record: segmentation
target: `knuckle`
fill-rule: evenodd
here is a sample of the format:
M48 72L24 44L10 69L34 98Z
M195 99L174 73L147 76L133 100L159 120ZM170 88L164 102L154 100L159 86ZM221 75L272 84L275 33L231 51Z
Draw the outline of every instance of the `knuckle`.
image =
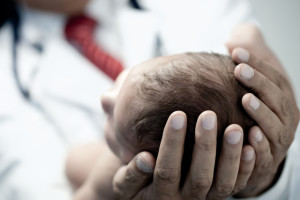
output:
M198 198L201 193L206 192L208 191L211 186L212 182L212 179L208 177L202 177L198 179L196 179L198 180L191 183L191 188L190 193L191 191L191 196L196 199L197 198Z
M275 73L277 74L277 78L276 82L275 82L278 87L282 89L288 86L289 85L288 81L285 77L285 76L280 73Z
M204 142L200 142L198 146L199 146L199 150L203 151L204 152L210 152L214 150L216 146L217 145L213 142L215 141L206 141Z
M288 149L291 143L293 138L293 134L292 133L290 138L289 133L289 132L287 128L283 128L280 132L279 137L279 146L280 144L281 148Z
M119 198L117 199L125 199L123 198L127 195L126 194L124 191L125 188L122 186L121 182L114 182L113 185L113 190L114 194Z
M281 100L280 103L281 101L280 109L281 113L280 114L285 118L287 118L290 114L292 109L291 108L291 103L287 97L286 96L282 96ZM283 121L285 121L284 119Z
M126 171L125 180L127 182L132 183L136 183L138 181L136 171L130 168Z
M240 154L235 154L229 153L231 154L224 154L224 158L227 162L232 163L232 164L240 161Z
M251 86L250 87L251 90L256 93L259 94L260 99L263 100L266 98L265 91L270 91L271 86L270 81L269 79L257 73L256 77L257 81L253 82L253 85Z
M124 179L114 179L112 186L113 188L114 194L120 199L125 199L123 200L130 199L132 198L128 192L128 185L135 184L137 181L138 183L138 178L136 172L133 170L129 168L128 170L127 168ZM126 183L128 184L123 184Z
M121 184L115 184L114 182L113 187L113 191L115 196L119 199L125 200L129 199L128 200L130 199L124 191L125 188L120 185Z
M259 170L263 172L261 173L265 173L266 171L270 171L271 167L272 167L273 161L272 157L268 157L270 158L265 159L262 163L259 168L261 169Z
M248 180L252 182L257 182L258 180L260 181L264 181L274 178L274 176L276 173L277 172L276 169L269 168L267 171L258 171L255 177L252 177L251 180Z
M242 184L237 184L234 189L233 192L233 194L237 193L244 189L246 186L246 184L244 183L240 183Z
M156 182L161 183L171 184L179 182L179 174L180 174L178 170L177 169L167 168L156 168L154 174L154 179Z
M264 88L265 91L270 91L270 85L271 87L270 82L270 80L265 77L262 77L260 84L262 85L259 85L263 88Z
M269 157L271 156L270 147L269 145L265 145L261 147L258 151L261 156L262 159L263 157L265 161L266 160L271 159ZM265 159L266 158L268 159Z
M266 130L267 130L266 132L277 134L278 134L279 130L279 125L275 123L274 124L274 119L270 117L271 118L266 117L264 118L265 122Z
M220 199L221 199L225 198L231 194L234 189L234 184L229 182L227 183L225 183L216 185L216 193L217 191L216 196Z
M182 140L181 140L177 138L170 138L170 139L166 141L166 146L172 150L178 149L178 147L182 145Z

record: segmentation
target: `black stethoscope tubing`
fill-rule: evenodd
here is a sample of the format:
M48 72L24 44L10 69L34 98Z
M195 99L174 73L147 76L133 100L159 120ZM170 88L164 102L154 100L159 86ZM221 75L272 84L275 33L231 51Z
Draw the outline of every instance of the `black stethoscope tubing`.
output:
M30 101L30 95L29 90L25 89L22 85L20 79L18 65L18 53L17 49L20 39L19 29L20 25L20 17L17 6L14 6L12 10L12 16L10 19L13 31L13 39L12 58L12 65L13 73L16 83L17 87L21 94L25 99ZM129 2L133 8L137 9L138 10L143 10L140 6L136 0L129 0ZM36 49L40 50L40 46Z
M22 87L22 86L19 75L18 62L18 53L17 48L19 43L20 37L19 33L20 21L20 17L16 5L13 10L14 13L13 14L10 20L11 22L12 27L13 31L13 39L12 58L12 64L13 74L18 88L21 93L21 94L26 100L30 100L30 95L29 91Z

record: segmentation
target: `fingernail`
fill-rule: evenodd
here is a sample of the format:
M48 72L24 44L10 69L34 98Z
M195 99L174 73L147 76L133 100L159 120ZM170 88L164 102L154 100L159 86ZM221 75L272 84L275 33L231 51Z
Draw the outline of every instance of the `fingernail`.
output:
M254 76L254 70L249 66L245 64L242 64L241 69L241 70L240 74L241 78L249 80L250 79Z
M253 110L257 110L258 109L260 105L260 101L254 96L252 95L250 98L250 106Z
M251 149L245 152L244 153L243 158L241 158L245 161L247 161L247 162L252 160L254 156L254 151L255 150Z
M202 127L206 130L212 130L215 126L216 119L215 115L211 114L209 115L204 115L201 122L202 122Z
M263 138L262 134L260 130L257 130L255 133L254 138L256 142L261 142Z
M153 168L148 164L146 163L142 157L143 156L138 156L138 158L136 160L137 167L143 172L147 173L151 173L153 172Z
M242 62L248 62L249 58L249 52L244 49L242 49L242 48L238 50L237 55L237 56L241 63Z
M240 141L242 134L240 131L233 131L229 132L226 136L226 139L228 143L232 144L236 144Z
M171 120L171 127L175 129L175 130L179 130L183 128L185 123L185 117L181 115L178 115L174 116Z

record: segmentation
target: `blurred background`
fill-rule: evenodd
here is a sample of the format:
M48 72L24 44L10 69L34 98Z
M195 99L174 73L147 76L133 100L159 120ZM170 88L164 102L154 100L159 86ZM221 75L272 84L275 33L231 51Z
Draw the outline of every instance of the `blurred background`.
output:
M112 81L103 73L97 69L72 46L67 42L64 36L64 29L66 20L63 16L35 11L24 8L23 18L26 23L24 27L24 41L20 44L19 57L20 79L26 89L30 89L33 101L22 99L16 86L16 81L11 69L11 34L10 26L0 31L0 91L2 95L0 101L0 200L9 199L36 200L71 199L71 190L64 174L64 164L68 151L74 143L97 140L101 137L105 121L105 114L100 111L99 100L102 93L112 85ZM299 105L300 101L300 68L298 60L300 49L300 0L249 0L254 7L255 15L260 22L262 31L269 46L278 57L287 71L292 81ZM91 4L87 10L97 18L102 19L101 26L96 34L101 40L103 47L110 47L106 44L111 43L111 53L117 57L123 54L133 63L138 59L151 56L158 41L153 26L157 28L156 20L153 20L151 13L141 13L132 9L124 9L120 16L120 22L124 37L129 38L124 45L124 49L120 48L117 34L112 34L115 30L109 18L116 14L109 9L112 4L126 2L129 0L93 0L96 4ZM166 35L174 36L178 47L184 46L185 41L177 39L181 36L176 23ZM53 10L53 6L63 2L63 0L18 0L22 2L50 2L49 9ZM141 31L126 32L147 23L151 25ZM235 6L249 1L239 0L234 0L231 6ZM219 6L226 1L208 0ZM75 0L64 0L77 7ZM147 41L140 37L143 33L147 33ZM165 9L169 12L172 8L166 3ZM238 6L234 12L244 12ZM136 48L128 55L127 47L131 49ZM200 41L207 44L211 42L203 40L199 36ZM148 2L163 2L159 0L148 0ZM168 42L170 48L176 43ZM238 17L233 17L232 21L238 21ZM175 12L174 17L182 16ZM225 35L221 30L219 35ZM140 51L144 46L149 47ZM173 34L173 27L177 34ZM83 3L88 0L79 0ZM172 0L164 2L177 2ZM189 27L189 24L181 23ZM67 14L72 11L66 10ZM127 65L132 66L128 61Z
M256 15L260 22L263 33L268 44L278 57L288 72L291 79L297 96L298 104L299 106L300 96L300 64L298 60L300 51L300 21L299 23L300 15L300 0L290 0L286 1L276 0L252 0Z

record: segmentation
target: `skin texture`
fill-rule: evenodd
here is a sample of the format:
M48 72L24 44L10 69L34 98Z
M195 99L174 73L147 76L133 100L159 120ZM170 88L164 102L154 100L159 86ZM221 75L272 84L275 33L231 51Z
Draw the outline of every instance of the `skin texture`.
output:
M169 187L167 183L176 182L171 188L179 190L179 185L181 173L181 160L178 156L182 157L184 149L184 143L186 127L186 115L180 111L176 111L170 117L164 130L160 151L154 172L155 176L149 190L160 191L157 195L161 195L168 196L173 199L182 198L190 199L201 195L204 197L209 194L214 198L217 193L219 197L224 198L231 193L235 185L235 181L231 181L232 177L241 179L239 186L246 183L247 177L249 177L254 165L254 157L247 161L242 160L244 152L242 152L243 135L241 127L237 125L231 125L225 131L225 137L232 132L239 131L241 136L235 145L224 140L222 152L218 159L226 168L220 166L217 170L217 177L213 183L214 168L210 167L215 163L217 140L217 117L215 113L211 111L204 112L200 115L196 129L196 143L194 149L194 156L197 161L193 165L180 195L165 193ZM126 126L131 115L136 115L143 106L138 100L135 86L138 82L143 80L143 74L154 70L158 70L175 57L180 55L173 55L173 56L157 58L143 63L129 71L123 72L118 78L114 87L102 96L102 106L108 117L105 130L106 139L110 148L120 160L124 166L120 168L114 178L115 182L113 186L114 190L123 191L135 191L135 186L140 179L133 180L134 184L129 184L123 187L123 184L119 184L118 180L124 181L122 178L125 172L125 181L133 177L142 175L135 164L144 162L143 170L149 175L153 170L145 170L145 165L151 169L155 166L155 161L151 154L144 152L141 157L128 164L129 171L126 164L139 152L135 136ZM109 179L112 180L111 176L105 176L100 174L106 169L110 166L109 170L112 175L112 158L105 156L106 160L97 165L88 178L82 177L73 178L79 175L72 170L72 166L78 166L82 165L81 158L78 157L78 152L85 151L84 155L88 156L92 152L86 153L96 147L85 147L75 151L67 164L67 173L71 181L75 179L77 183L73 184L77 186L84 183L75 194L76 199L83 199L87 196L92 199L93 195L97 194L106 199L111 199L112 191L108 189L104 190L102 188L110 188ZM201 121L212 117L215 119L212 129L207 130L201 125ZM172 122L175 116L180 116L185 120L182 127L178 129L178 121ZM124 198L128 199L132 198L131 194L120 194L118 198ZM139 185L144 185L151 177L143 176L147 179L141 181ZM245 171L242 176L238 176L238 170L241 165L241 171ZM82 174L88 174L87 168L83 168L77 170L83 170ZM254 152L252 147L248 146L246 150ZM231 189L225 192L222 188L227 187ZM193 186L203 185L201 188ZM127 113L125 119L123 113ZM231 171L223 171L228 168ZM191 193L189 187L193 187ZM228 175L223 177L222 173ZM215 189L209 191L210 187ZM172 169L177 169L173 173ZM200 159L196 158L200 155ZM231 184L227 184L229 180Z
M182 191L177 187L178 178L180 156L171 153L169 157L165 157L170 149L180 153L183 147L179 145L176 149L169 148L170 143L165 140L172 139L180 144L182 138L173 138L172 132L167 123L163 140L166 144L162 145L153 177L155 183L145 188L144 186L153 174L140 171L137 165L138 158L153 167L156 163L151 155L145 152L138 155L126 166L120 168L114 179L114 189L121 199L154 199L178 199L182 198L189 199L196 197L200 199L221 199L238 191L238 196L254 196L269 188L273 182L279 165L283 160L292 141L299 121L299 111L295 102L295 98L288 78L276 56L268 49L258 29L254 26L249 24L237 27L228 43L226 44L235 61L239 63L246 63L255 69L254 77L250 80L240 78L240 72L242 65L238 66L235 72L235 76L242 84L253 89L260 99L260 107L254 111L249 105L252 94L245 95L242 102L245 109L258 123L260 127L253 127L249 133L250 146L243 147L226 145L222 151L223 163L234 160L233 171L226 167L221 169L219 163L216 168L216 177L213 177L213 173L206 169L214 167L215 163L207 161L207 166L199 169L195 163L205 158L203 152L209 151L207 160L213 160L215 143L212 138L206 138L209 134L205 134L205 130L198 130L199 137L209 140L211 145L205 145L196 140L195 154L190 174L192 174L188 179ZM80 13L89 0L65 0L59 1L19 0L20 3L45 11L62 13L70 15ZM253 147L257 155L253 172L251 167L253 162L248 166L241 160L240 167L236 167L237 160ZM97 183L98 173L93 172L84 187L90 196L97 198ZM237 47L243 47L252 53L248 61L240 60L237 55L239 49L233 50ZM174 158L176 167L168 168L167 158ZM261 142L256 142L255 136L258 129L263 135ZM227 177L218 176L218 170L226 171ZM234 125L227 128L225 134L232 129L240 129ZM245 186L248 180L250 175L249 183ZM185 113L174 113L183 115ZM82 195L87 199L87 195ZM194 179L190 177L199 177Z
M195 155L192 164L190 174L196 174L200 179L194 179L188 178L187 182L182 191L178 186L181 156L173 152L182 152L182 145L178 145L172 149L171 144L166 141L170 140L175 141L179 144L183 142L177 134L172 134L172 130L168 128L168 122L167 122L162 142L160 150L154 171L153 180L157 180L152 184L146 185L147 181L152 174L143 173L136 164L136 159L142 155L137 155L131 162L126 169L118 172L114 179L114 190L120 199L223 199L232 194L242 197L248 197L258 195L272 186L275 177L278 172L278 167L285 157L288 149L293 139L299 120L299 110L297 106L291 85L285 73L282 73L283 68L277 58L267 47L259 30L254 26L250 24L246 24L236 28L233 33L230 39L226 44L234 60L238 63L245 63L255 68L254 75L249 81L241 78L240 73L241 65L237 66L235 72L235 76L241 83L255 91L260 99L260 106L257 110L250 109L250 97L254 94L246 94L242 101L244 108L253 119L257 121L260 127L253 127L249 133L249 140L252 146L246 146L241 149L243 154L250 148L254 148L257 156L255 159L255 168L251 169L244 166L244 162L240 162L240 168L236 168L232 171L227 165L222 169L228 173L226 177L220 176L213 177L212 172L206 169L213 169L215 164L211 162L207 162L207 166L202 169L197 164L203 158L201 152L208 151L211 161L214 157L215 141L198 151L194 151ZM226 154L222 163L217 163L216 170L219 170L220 165L224 163L226 159L231 161L240 156L241 150L228 145L222 149L222 154ZM235 48L242 47L247 49L250 53L247 60L242 60L237 56L240 49ZM262 138L261 142L255 142L255 138L257 130L261 130ZM178 164L170 168L168 164L169 157L174 159ZM147 163L151 163L151 155L144 152L144 159ZM162 169L167 169L168 173L161 173ZM130 185L131 186L129 190L123 189ZM136 174L137 176L128 176L128 174ZM229 125L228 129L233 128ZM145 184L144 188L141 183Z
M242 67L247 64L241 64L237 66L234 73L238 80L248 87L256 89L252 90L257 94L260 99L260 105L257 109L253 109L250 105L250 100L255 95L251 94L247 94L243 97L242 102L243 106L250 116L257 121L259 127L254 127L250 130L249 139L250 143L256 150L259 162L256 162L256 166L248 186L241 194L259 194L265 189L272 185L274 177L277 173L278 168L286 156L287 151L293 140L294 136L299 120L299 113L293 93L288 81L278 81L281 80L286 80L283 75L268 64L261 61L251 53L249 59L246 63L254 67L254 76L250 79L245 79L240 76ZM255 133L259 130L264 133L262 141L258 142L255 139ZM232 56L235 57L243 49L235 49ZM264 86L261 88L256 90L259 86ZM255 181L260 180L258 185Z
M243 107L252 118L257 121L259 127L253 127L249 133L249 140L256 152L257 158L254 170L247 186L238 196L246 197L260 194L274 184L274 176L278 175L278 170L279 166L283 161L290 146L293 140L296 129L299 122L299 110L297 106L295 96L289 79L283 67L274 54L267 46L259 30L254 26L250 24L246 24L236 28L231 39L228 41L227 46L231 52L233 60L239 63L244 63L252 67L254 71L254 76L250 79L244 79L241 75L241 70L244 64L237 65L234 73L236 78L245 86L251 88L260 101L260 106L255 110L250 107L250 99L253 94L246 94L242 100ZM248 60L241 60L238 55L244 49L238 48L233 49L233 47L238 47L248 48L249 56ZM255 139L255 135L259 129L263 134L262 140L258 143ZM241 38L238 43L234 38ZM258 42L251 45L251 41L256 41Z
M253 127L249 132L250 145L242 146L242 138L234 144L230 143L226 139L230 133L243 131L239 126L234 124L227 127L220 156L217 163L215 163L216 137L217 131L215 126L210 130L203 128L202 121L209 116L217 118L214 112L210 111L203 112L198 119L195 132L195 145L191 167L183 188L179 187L182 156L185 135L186 119L182 128L175 130L171 122L174 117L179 116L185 119L185 113L176 111L170 115L164 130L158 156L156 161L150 153L143 152L133 157L134 152L127 148L120 148L116 145L126 141L119 137L112 137L110 145L115 154L121 157L124 165L119 168L109 163L106 166L102 164L96 165L87 180L83 180L84 184L77 192L75 198L79 200L88 197L92 199L106 198L135 199L224 199L230 195L241 197L257 196L273 185L276 174L280 173L278 167L282 162L291 143L299 120L299 113L290 84L286 76L279 71L284 69L280 66L275 67L264 62L247 50L248 56L239 57L241 51L245 55L245 49L237 48L232 50L232 57L238 63L244 63L237 66L234 73L235 77L243 84L253 90L259 99L255 110L250 107L252 94L246 94L242 101L243 106L250 116L257 121L259 127ZM112 90L114 100L106 102L113 102L108 104L102 99L103 108L108 114L112 112L115 117L118 122L118 100L123 98L122 102L126 102L126 95L118 94L120 86ZM245 63L253 68L253 77L247 80L240 75ZM106 178L113 178L113 185L106 185L101 181L103 168L111 172ZM261 37L256 29L250 25L247 32L249 37L256 41ZM266 57L261 56L272 60L272 55L276 58L267 48L261 42L251 50L265 48ZM250 160L245 159L250 151L256 151ZM114 130L115 124L110 121L107 130ZM116 196L106 196L105 192L112 190ZM260 141L256 140L258 129L262 135ZM249 43L248 39L245 43L241 42L240 47ZM276 65L277 59L271 63ZM228 47L232 45L229 40ZM249 58L241 61L241 58ZM114 160L110 156L108 160ZM150 179L154 180L149 184ZM242 31L246 31L244 26ZM115 134L119 134L118 130Z
M215 113L211 111L206 111L199 116L196 127L196 138L192 163L190 172L183 188L179 187L180 176L181 158L183 154L183 148L185 133L185 127L179 130L175 130L170 126L170 122L174 116L181 115L185 117L184 113L180 111L172 113L165 127L158 157L155 166L153 176L153 182L142 189L141 183L146 184L149 178L151 178L152 173L143 173L143 169L138 166L136 160L140 155L138 155L131 161L126 169L119 170L115 176L114 181L114 190L119 199L212 199L224 199L234 190L237 178L239 186L246 183L242 180L247 180L249 177L254 165L255 156L249 161L240 161L243 156L242 152L254 150L249 145L242 150L242 138L235 144L230 144L224 139L222 151L218 161L223 163L223 167L219 166L216 170L216 177L213 177L214 171L215 160L216 152L216 133L217 135L216 125L212 130L206 131L201 124L201 120L209 115L215 116ZM228 127L225 131L225 139L230 132L237 131L243 132L240 126L233 124ZM151 163L151 154L144 152L142 156L147 163ZM142 178L133 177L132 174L138 175ZM126 185L130 186L131 190L125 189ZM242 173L238 174L239 166ZM140 184L134 184L137 180ZM139 192L135 194L134 190ZM225 177L223 173L227 173ZM128 166L135 166L134 168Z

